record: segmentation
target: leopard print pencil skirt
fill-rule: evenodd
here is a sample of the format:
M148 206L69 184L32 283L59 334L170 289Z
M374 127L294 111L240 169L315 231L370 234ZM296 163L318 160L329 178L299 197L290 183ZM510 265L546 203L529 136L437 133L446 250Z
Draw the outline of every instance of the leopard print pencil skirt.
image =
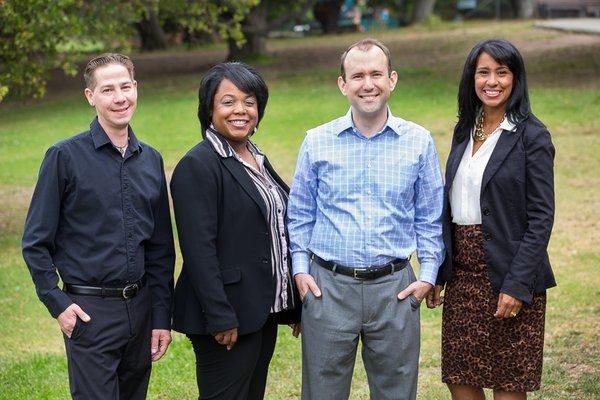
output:
M496 319L493 315L497 307L498 294L493 291L488 275L480 225L455 225L454 260L454 278L446 287L443 310L442 331L442 381L451 384L467 385L516 392L523 392L539 390L542 371L546 297L545 293L535 295L531 305L524 304L517 317L506 319Z

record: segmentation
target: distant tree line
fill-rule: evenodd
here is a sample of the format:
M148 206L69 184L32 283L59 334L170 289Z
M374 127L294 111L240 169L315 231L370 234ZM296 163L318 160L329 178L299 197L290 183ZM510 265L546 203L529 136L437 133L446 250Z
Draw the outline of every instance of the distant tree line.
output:
M92 51L96 52L108 49L126 50L131 48L131 38L139 35L143 49L158 49L164 46L166 32L181 33L189 42L202 35L229 40L233 46L242 45L245 40L241 25L250 10L259 4L261 0L102 0L0 0L0 100L10 92L13 97L42 97L45 93L48 71L59 67L68 75L76 74L76 61L81 54Z
M129 51L132 46L132 38L137 38L142 51L152 51L167 48L175 44L192 46L196 44L220 40L228 41L228 59L252 59L266 54L266 39L269 33L290 25L312 19L319 22L323 34L336 33L344 0L105 0L101 1L87 0L0 0L0 101L10 92L13 97L43 97L49 70L59 68L69 75L76 74L76 61L82 53L97 52L107 49ZM356 0L363 7L386 7L402 17L404 24L417 24L427 21L433 12L436 0ZM529 10L524 4L531 4L532 0L509 0L518 10ZM457 0L437 0L445 4Z

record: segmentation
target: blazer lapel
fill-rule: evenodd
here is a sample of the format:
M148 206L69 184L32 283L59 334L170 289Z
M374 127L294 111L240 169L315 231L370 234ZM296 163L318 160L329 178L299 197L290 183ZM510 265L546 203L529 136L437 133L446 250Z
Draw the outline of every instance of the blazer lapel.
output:
M485 169L483 175L481 187L481 194L490 180L497 171L516 143L522 132L523 126L521 126L515 131L510 131L504 130L501 135L493 151Z
M234 157L229 157L225 158L222 158L221 161L244 190L255 202L258 206L265 220L267 220L266 207L255 185L245 169Z
M447 164L446 178L446 182L447 188L450 188L465 150L469 142L469 138L464 138L462 141L455 144L450 153Z

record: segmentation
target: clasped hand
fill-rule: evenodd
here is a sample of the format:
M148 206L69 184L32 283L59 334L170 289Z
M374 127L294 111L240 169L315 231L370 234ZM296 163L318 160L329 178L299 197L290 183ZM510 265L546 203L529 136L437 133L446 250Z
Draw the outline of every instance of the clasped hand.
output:
M237 341L238 336L238 332L237 328L233 328L223 331L213 333L215 340L220 344L226 346L227 350L231 350Z

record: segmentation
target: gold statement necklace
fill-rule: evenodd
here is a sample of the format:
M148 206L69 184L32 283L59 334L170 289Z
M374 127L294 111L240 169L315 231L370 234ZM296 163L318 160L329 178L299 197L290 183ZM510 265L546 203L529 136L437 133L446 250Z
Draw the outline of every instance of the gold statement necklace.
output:
M502 118L495 128L490 131L490 134L486 134L484 130L485 115L483 110L480 115L477 119L474 133L473 134L473 139L476 141L482 142L486 140L490 135L492 133L499 127L506 118L506 113Z

